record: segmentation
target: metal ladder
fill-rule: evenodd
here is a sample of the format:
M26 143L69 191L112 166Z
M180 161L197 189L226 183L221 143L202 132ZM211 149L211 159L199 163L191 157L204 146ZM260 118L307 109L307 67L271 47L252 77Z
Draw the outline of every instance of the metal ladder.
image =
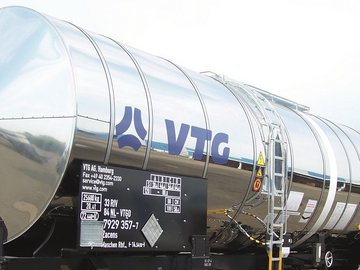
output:
M265 156L266 162L265 173L266 189L261 193L267 194L268 208L268 216L266 225L267 231L267 248L269 261L268 262L268 269L271 270L277 266L277 270L282 270L282 252L284 237L287 231L287 213L286 208L288 167L287 166L287 142L283 124L279 116L272 105L270 101L255 89L248 89L245 85L240 88L245 90L250 98L254 99L257 109L253 111L259 122L259 126L262 131L262 139L265 146ZM234 82L225 84L228 86L236 86ZM274 250L275 245L279 251L275 256Z
M278 270L282 270L282 251L284 236L287 230L287 213L286 209L287 187L287 172L286 155L287 143L283 138L281 126L275 124L271 124L271 129L269 137L268 166L268 183L267 181L268 189L268 207L267 230L267 236L268 266L269 270L275 269L276 265ZM274 254L274 246L278 247L278 253Z
M282 270L282 251L284 235L287 231L287 216L286 209L287 187L287 176L288 172L287 163L287 141L285 140L284 127L282 121L269 100L274 101L274 98L279 98L254 87L240 83L210 72L205 72L210 76L221 82L231 90L235 96L241 95L246 102L255 104L255 107L248 106L258 121L258 126L262 132L260 132L265 148L265 158L267 165L265 168L266 190L261 193L267 194L268 204L268 216L266 224L267 234L267 248L269 261L268 264L268 269L271 270L277 265L277 270ZM274 255L274 245L279 249L278 254Z

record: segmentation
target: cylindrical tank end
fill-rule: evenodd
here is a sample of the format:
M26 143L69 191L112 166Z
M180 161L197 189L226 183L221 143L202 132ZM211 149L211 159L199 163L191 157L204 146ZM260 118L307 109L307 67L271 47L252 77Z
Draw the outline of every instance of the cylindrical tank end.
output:
M70 154L75 126L75 100L73 75L67 51L59 35L45 17L38 13L27 8L15 7L0 9L0 98L1 102L0 111L0 215L8 231L7 241L11 241L25 232L43 213L52 199L62 179Z

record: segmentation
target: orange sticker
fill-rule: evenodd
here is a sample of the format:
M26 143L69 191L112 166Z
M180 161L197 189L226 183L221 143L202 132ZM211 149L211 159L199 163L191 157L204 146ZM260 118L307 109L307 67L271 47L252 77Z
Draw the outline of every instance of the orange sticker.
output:
M253 190L254 192L258 192L261 188L262 184L262 180L260 178L256 178L254 181L253 186Z

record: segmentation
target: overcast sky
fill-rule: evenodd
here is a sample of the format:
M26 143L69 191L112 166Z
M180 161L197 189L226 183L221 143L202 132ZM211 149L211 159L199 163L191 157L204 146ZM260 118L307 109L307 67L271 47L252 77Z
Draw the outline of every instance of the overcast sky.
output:
M113 38L128 45L171 60L176 63L199 72L210 70L230 77L292 100L310 107L312 113L360 130L360 1L340 0L247 0L151 0L0 0L0 7L14 5L26 6L55 17L72 22L84 28Z

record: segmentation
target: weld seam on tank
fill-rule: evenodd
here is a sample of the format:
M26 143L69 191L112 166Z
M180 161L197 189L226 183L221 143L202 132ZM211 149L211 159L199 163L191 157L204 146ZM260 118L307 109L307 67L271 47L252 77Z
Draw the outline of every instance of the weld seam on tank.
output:
M241 94L248 97L246 98L251 101L254 105L255 103L255 107L258 108L258 112L262 115L263 119L266 119L265 112L263 106L259 103L257 99L249 89L247 89L245 84L240 84L242 85L238 87L243 90L243 93L240 92L239 95L242 96ZM249 109L249 111L252 115L257 126L259 131L262 144L262 145L264 149L264 154L266 157L267 151L265 141L264 130L263 132L262 125L256 114L255 109L248 104L249 103L245 101L245 103ZM246 197L246 199L243 203L249 203L256 198L260 196L260 193L256 193L255 195L249 198ZM256 158L254 158L254 165L253 172L255 173L256 167L255 169ZM251 191L251 186L248 189L250 188Z
M75 110L75 116L79 115L78 114L77 94L76 96L77 91L76 78L74 71L74 65L72 61L71 55L69 51L68 46L64 39L55 25L53 25L53 24L49 18L45 16L41 13L37 13L40 15L46 19L46 20L49 24L54 30L57 34L63 45L67 56L67 61L68 59L71 68L72 80L74 90L73 93L73 99ZM77 125L77 119L75 119L75 126L74 131L73 138L75 138L75 132Z
M41 13L33 9L29 8L19 7L25 10L42 19L54 32L59 40L60 40L67 57L66 58L69 62L69 64L71 71L72 86L74 91L72 92L74 93L72 102L73 107L75 107L75 115L63 116L45 117L33 117L11 118L2 118L1 120L26 120L49 119L69 119L73 118L71 136L69 136L67 157L64 165L64 169L68 167L69 161L71 154L71 146L74 142L77 123L77 114L76 89L75 77L73 69L73 65L67 45L62 36L59 32L57 28L53 24L49 18ZM59 176L57 180L57 184L53 191L49 197L50 199L43 206L38 212L35 218L26 225L22 230L22 232L9 237L3 244L9 243L13 241L22 235L32 227L44 213L48 207L55 195L61 183L65 173L65 169ZM3 13L7 9L11 9L14 7L6 7L0 9L0 13Z
M246 201L252 187L252 179L254 179L256 172L256 159L258 155L257 151L256 153L257 145L253 123L250 118L249 114L252 113L251 109L242 98L240 94L230 87L226 85L226 84L214 77L210 76L209 77L221 84L231 92L231 93L237 100L245 113L250 129L252 138L253 146L253 168L252 173L250 177L249 185L246 193L241 203L232 207L234 207L238 208L236 214L235 212L234 218L237 218L236 217ZM253 114L254 118L256 117Z
M190 75L186 73L183 69L174 63L169 60L162 58L163 59L168 62L174 66L185 75L185 76L189 81L193 87L199 99L201 106L203 110L205 121L205 125L207 130L210 130L210 123L208 114L204 100L197 86L190 76ZM206 150L207 148L206 155L206 160L204 169L202 177L206 178L209 165L210 157L210 140L206 140Z
M344 130L339 127L349 139L355 150L358 156L359 162L360 160L360 153L355 144L351 138L352 137L348 135ZM360 133L359 133L355 130L349 127L347 128L349 128L359 134L360 134Z
M83 114L78 114L77 116L82 118L96 121L109 124L109 121L104 120L92 117L81 115Z
M42 216L51 203L51 202L58 191L63 179L71 157L71 153L73 150L71 146L74 144L78 118L77 119L78 114L77 91L76 77L74 71L74 66L68 46L58 29L49 18L41 13L29 8L28 9L36 13L44 19L48 24L55 32L63 45L66 54L66 58L68 61L70 66L73 91L73 106L75 109L75 115L67 117L60 117L63 118L74 118L73 125L72 134L68 143L69 143L68 156L65 164L64 165L65 170L62 173L59 178L60 180L57 185L51 197L52 198L47 204L41 212L37 219L35 219L33 224L29 225L28 229L32 227L35 222ZM12 240L17 239L13 238Z
M300 117L299 118L303 120L306 126L307 125L308 126L316 141L317 145L319 148L322 159L323 171L323 176L322 178L323 184L319 199L318 197L318 201L319 203L317 204L313 213L308 220L306 224L302 230L301 229L300 234L304 233L308 228L309 225L316 216L316 215L319 210L319 206L321 201L322 201L324 193L326 180L326 169L327 171L326 161L324 153L324 150L321 143L321 140L313 126L306 121L303 116L299 114L296 110L286 107L287 110L295 114Z
M323 130L308 116L303 113L299 112L297 113L302 116L304 120L308 121L313 127L316 131L319 137L321 138L325 148L325 151L327 155L329 163L330 175L330 185L327 197L321 213L315 223L306 235L305 235L292 246L295 247L301 244L311 237L312 235L316 233L323 224L330 213L335 197L336 193L337 181L337 167L335 155L334 151L331 145L329 140Z
M259 118L255 116L255 118L257 121L263 142L266 158L268 155L268 149L267 142L269 142L269 137L268 139L265 135L269 136L271 131L270 132L270 127L272 123L271 117L263 104L265 104L271 108L271 109L274 113L275 118L281 125L278 126L280 126L281 134L283 133L282 127L283 129L284 125L281 118L277 112L276 111L274 107L261 93L257 91L255 87L245 84L243 84L241 88L245 91L246 95L255 103L255 107L257 108L266 124L261 123ZM267 128L267 130L268 134L265 134L263 128L264 124ZM253 112L255 114L254 109Z
M77 92L77 86L76 77L74 71L74 66L68 46L63 37L60 33L57 27L53 24L49 18L45 16L41 13L37 13L40 15L44 17L49 24L54 30L57 34L63 45L67 56L67 60L69 61L72 77L73 90L73 100L75 109L74 124L73 133L69 145L73 145L75 141L76 131L78 124L78 113ZM56 188L54 193L53 196L54 197L59 188L65 174L65 170L60 178L61 180ZM70 149L68 159L65 165L65 168L67 168L72 154L73 149L71 146ZM50 201L48 205L52 202Z
M264 109L263 111L263 106L259 103L257 99L250 90L245 87L247 86L243 84L241 87L241 89L242 89L249 100L253 101L253 102L260 113L264 119L266 119L266 115ZM260 132L260 134L265 151L266 151L266 146L264 142L266 141L263 130L261 126L260 120L258 118L254 109L249 105L248 105L256 123ZM264 153L265 155L267 154L265 153Z
M353 145L354 145L354 147L357 153L359 160L360 162L360 149L359 151L357 147L354 142L353 144L353 141L351 140ZM353 131L359 135L360 135L360 133L354 129L350 127L346 127Z
M255 96L251 89L250 90L246 84L244 84L242 88L246 93L251 100L253 100L260 113L268 126L269 122L266 112L263 107L258 100L258 97ZM266 139L265 136L263 129L261 128L261 124L259 119L257 118L259 117L255 117L259 124L260 134L261 134L264 145L265 151L266 149L266 147L264 142L267 141L267 137ZM265 154L266 156L266 153Z
M358 157L358 158L360 162L360 154L355 144L349 135L342 129L340 125L338 125L327 119L326 120L338 127L341 132L346 136L353 147ZM359 202L358 205L356 209L353 214L353 215L349 220L349 221L346 227L341 231L340 235L344 234L348 229L350 225L355 217L357 212L360 207L360 206ZM349 127L349 128L353 130L357 133L358 133L357 131ZM351 183L352 185L352 180Z
M69 115L67 116L44 116L24 117L10 117L0 118L0 120L5 120L3 121L10 120L24 120L41 119L60 119L73 118L77 116L75 115Z
M250 177L248 188L246 193L244 197L243 198L242 202L237 205L233 205L232 208L237 208L236 211L232 217L229 215L227 216L231 219L229 223L224 229L219 232L214 241L215 241L228 229L229 229L233 221L234 221L239 225L236 220L236 219L240 212L245 202L246 202L252 186L252 178L253 180L256 173L256 162L257 152L256 154L257 145L254 130L253 124L250 118L249 113L253 113L250 108L245 108L245 105L242 103L241 96L230 87L229 87L224 83L217 79L213 77L209 76L211 78L216 81L222 85L233 95L240 105L245 113L245 114L247 118L251 133L252 137L253 147L253 168L252 173Z
M113 139L114 130L115 126L115 109L114 92L112 80L108 66L104 56L101 51L99 47L93 38L83 29L71 23L69 23L82 32L91 43L95 49L97 54L99 57L104 70L107 82L110 104L110 122L108 139L107 146L104 159L104 164L108 164L110 156L111 151L111 147Z
M339 218L337 221L329 231L333 231L334 229L340 221L345 213L345 211L349 202L351 196L352 176L352 171L350 159L349 155L342 140L341 140L339 136L331 126L323 119L314 115L311 115L314 117L318 119L331 129L339 141L341 145L344 150L347 161L349 173L349 180L350 186L349 184L349 189L346 200L345 205ZM344 183L345 185L347 184L345 183Z
M148 140L145 155L144 161L142 169L146 171L150 157L151 145L153 137L153 107L151 95L149 87L145 77L145 75L141 68L140 64L139 64L134 55L132 55L130 51L124 46L115 40L111 39L113 38L108 38L118 45L118 46L124 50L124 51L130 58L134 64L140 76L142 83L143 84L147 102L148 108L148 113L149 117L148 119L149 123L148 128L149 132L148 133Z
M345 127L347 127L359 135L360 135L360 132L351 127L347 126Z
M262 145L264 149L264 155L266 156L267 151L266 146L264 142L265 139L262 127L260 122L253 108L246 102L245 103L249 109L250 113L251 113L258 128L260 135ZM247 97L254 102L255 106L259 109L259 111L263 117L265 120L265 118L262 106L257 100L255 100L251 93L249 93L250 89L245 89L247 85L242 84L240 88L245 92ZM260 196L260 193L256 194L250 198L245 197L247 198L246 199L245 203L249 203L256 198ZM256 158L255 156L253 165L254 164L253 172L255 175L256 167ZM250 191L252 187L250 185L248 189ZM242 93L238 94L241 96Z
M357 213L360 208L360 204L358 203L356 210L354 211L353 215L350 219L348 224L347 225L340 234L340 235L345 233L348 229L350 225L353 221ZM346 136L347 137L354 148L356 153L357 153L359 161L360 161L360 154L355 144L349 135L338 125L336 125ZM356 131L355 129L354 131Z

